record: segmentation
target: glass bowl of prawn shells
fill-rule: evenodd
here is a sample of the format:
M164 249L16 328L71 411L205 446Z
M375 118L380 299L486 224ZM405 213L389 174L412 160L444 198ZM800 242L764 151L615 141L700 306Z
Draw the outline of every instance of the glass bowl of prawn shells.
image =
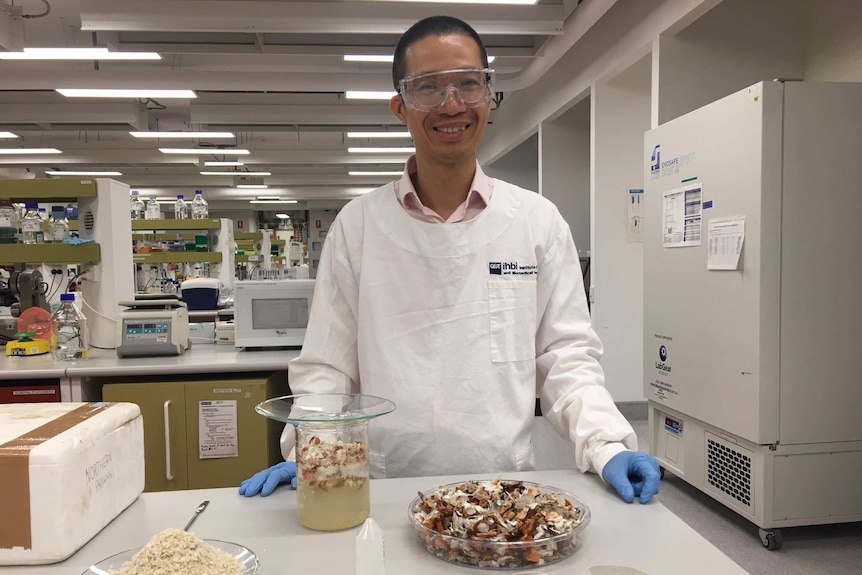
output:
M571 555L576 551L583 531L590 521L590 512L586 504L573 495L557 488L530 482L495 479L468 481L443 485L433 490L419 493L409 505L408 514L422 544L428 552L443 560L462 565L487 569L522 569L555 563Z

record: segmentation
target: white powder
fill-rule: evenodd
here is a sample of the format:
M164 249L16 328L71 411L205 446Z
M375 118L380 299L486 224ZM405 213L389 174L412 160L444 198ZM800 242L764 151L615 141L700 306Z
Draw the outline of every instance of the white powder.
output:
M243 571L242 564L233 556L209 545L194 535L178 529L167 529L157 535L117 571L111 571L109 575L241 575Z

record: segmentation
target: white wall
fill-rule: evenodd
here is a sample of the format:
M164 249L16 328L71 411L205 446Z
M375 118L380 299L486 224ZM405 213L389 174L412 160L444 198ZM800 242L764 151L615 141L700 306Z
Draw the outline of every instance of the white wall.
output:
M805 19L808 24L808 29L806 34L804 75L806 80L817 81L843 81L858 82L862 81L862 2L855 0L823 0L808 3Z
M254 232L258 231L257 218L254 210L215 209L210 205L209 216L212 218L224 218L231 219L234 223L234 232ZM242 228L239 227L238 222L242 221Z
M760 81L781 78L801 79L804 73L803 44L805 33L805 11L797 0L725 0L701 18L675 35L662 35L659 41L658 93L658 123L661 124Z
M623 70L649 52L653 39L680 21L692 18L707 8L716 4L719 0L618 0L605 15L552 66L542 77L527 88L506 95L501 107L491 114L495 123L489 128L485 142L480 151L480 163L485 164L493 161L535 132L541 122L553 118L568 108L577 96L589 91L593 82L597 79ZM584 5L571 15L577 19ZM565 30L577 30L567 22ZM565 43L565 37L558 40Z
M651 56L647 55L617 77L596 83L593 90L593 143L594 159L592 200L594 225L591 276L593 291L592 315L594 328L605 346L605 353L602 361L608 387L617 401L643 401L642 359L643 355L643 243L629 242L627 227L628 188L643 188L643 133L650 128L652 68Z
M483 167L483 171L490 177L497 178L535 192L539 191L539 153L538 134L533 134L502 157L493 163Z
M539 193L552 201L570 226L575 244L580 253L591 252L590 197L590 98L585 98L556 119L542 122L539 129Z

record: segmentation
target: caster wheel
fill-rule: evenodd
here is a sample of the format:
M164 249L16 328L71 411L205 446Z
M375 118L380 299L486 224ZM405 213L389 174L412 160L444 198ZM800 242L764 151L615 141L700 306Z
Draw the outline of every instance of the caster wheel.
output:
M768 550L773 551L780 549L782 545L782 539L780 531L774 530L766 530L760 529L759 532L760 537L763 547Z

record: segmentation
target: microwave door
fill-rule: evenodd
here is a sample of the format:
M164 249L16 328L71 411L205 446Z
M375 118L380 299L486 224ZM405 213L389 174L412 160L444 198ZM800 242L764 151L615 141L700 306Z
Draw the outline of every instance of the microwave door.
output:
M308 297L251 297L247 303L240 311L244 315L236 320L237 330L236 345L264 347L269 346L301 346L307 325L310 312L310 302Z

